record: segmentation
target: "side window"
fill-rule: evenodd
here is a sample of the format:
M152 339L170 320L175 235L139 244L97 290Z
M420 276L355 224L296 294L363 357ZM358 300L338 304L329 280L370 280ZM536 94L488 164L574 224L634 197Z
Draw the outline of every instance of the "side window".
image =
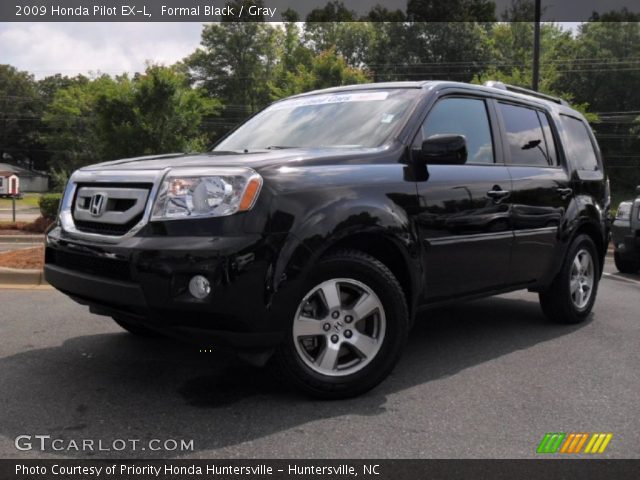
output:
M568 116L562 115L561 120L566 139L565 151L568 158L575 167L579 170L585 170L594 171L599 170L598 160L585 123L578 119Z
M480 99L464 98L445 98L435 105L424 122L421 131L423 141L434 134L451 134L464 136L467 144L467 163L474 163L489 164L494 163L494 152L490 124L485 101Z
M508 144L510 151L510 163L516 165L548 166L552 164L549 157L542 127L537 111L530 108L508 104L500 103L499 106L505 126Z
M547 115L545 113L538 111L538 116L543 128L548 155L550 165L558 165L556 145L554 139L553 135Z

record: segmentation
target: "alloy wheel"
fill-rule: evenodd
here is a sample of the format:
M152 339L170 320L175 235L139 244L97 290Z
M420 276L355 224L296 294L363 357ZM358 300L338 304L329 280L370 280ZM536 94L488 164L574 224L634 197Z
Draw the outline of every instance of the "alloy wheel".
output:
M580 249L575 257L571 267L570 280L570 290L572 302L577 309L582 310L588 305L593 292L594 282L594 269L593 258L587 249Z
M296 350L301 360L310 368L317 373L330 376L343 376L352 374L362 369L374 359L379 351L385 336L386 318L382 303L373 290L363 283L353 279L339 278L323 282L310 290L301 302L296 312L293 324L293 338Z

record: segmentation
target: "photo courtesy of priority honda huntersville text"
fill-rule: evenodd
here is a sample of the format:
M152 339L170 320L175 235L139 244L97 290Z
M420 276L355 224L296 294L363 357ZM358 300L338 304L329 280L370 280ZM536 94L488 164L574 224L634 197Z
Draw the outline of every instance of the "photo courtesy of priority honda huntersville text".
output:
M598 146L585 118L560 99L491 81L482 86L461 83L429 81L368 84L335 88L303 94L273 103L220 141L212 151L200 154L173 154L118 160L81 168L68 181L57 221L46 236L45 278L51 285L97 314L106 315L135 335L166 335L203 346L229 346L257 364L268 364L305 393L322 398L345 398L366 392L387 377L400 357L418 310L523 289L538 293L543 312L554 322L573 324L585 321L594 306L609 239L609 187Z

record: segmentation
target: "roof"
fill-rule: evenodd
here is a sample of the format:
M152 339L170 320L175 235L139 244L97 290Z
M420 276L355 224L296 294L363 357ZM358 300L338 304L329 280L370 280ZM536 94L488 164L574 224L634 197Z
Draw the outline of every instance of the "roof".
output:
M515 99L524 99L531 102L536 102L545 106L549 109L565 113L570 113L574 114L578 113L574 110L563 101L561 103L525 93L526 89L521 89L523 93L508 90L494 86L490 86L450 81L441 81L432 80L428 81L407 81L358 84L335 87L303 93L290 98L303 97L309 95L344 92L357 90L378 89L396 89L403 88L418 89L449 88L461 88L472 90L488 92L505 97L511 97Z
M0 177L8 177L14 175L18 176L17 175L15 172L6 171L0 171Z
M9 172L16 175L20 177L49 176L45 173L39 172L38 171L30 170L7 163L0 163L0 172Z
M399 81L395 82L382 82L376 83L356 84L333 87L302 93L289 98L303 97L305 96L319 94L358 90L377 89L396 89L403 88L420 89L429 84L435 82L427 81Z

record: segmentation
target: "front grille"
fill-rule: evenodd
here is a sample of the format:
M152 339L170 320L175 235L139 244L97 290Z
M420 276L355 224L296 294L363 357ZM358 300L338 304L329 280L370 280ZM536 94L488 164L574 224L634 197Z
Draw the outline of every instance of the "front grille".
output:
M91 222L76 220L74 222L77 229L82 232L116 236L125 234L130 230L142 219L143 215L141 214L136 217L131 221L125 224L120 225L96 222Z
M121 236L128 232L143 219L145 209L153 184L145 183L123 183L78 183L75 197L72 203L72 213L76 230L81 232L111 236ZM100 207L95 211L94 197L101 197Z
M132 278L129 262L122 260L95 256L75 253L47 248L45 255L45 263L54 265L71 270L107 278L130 281Z

